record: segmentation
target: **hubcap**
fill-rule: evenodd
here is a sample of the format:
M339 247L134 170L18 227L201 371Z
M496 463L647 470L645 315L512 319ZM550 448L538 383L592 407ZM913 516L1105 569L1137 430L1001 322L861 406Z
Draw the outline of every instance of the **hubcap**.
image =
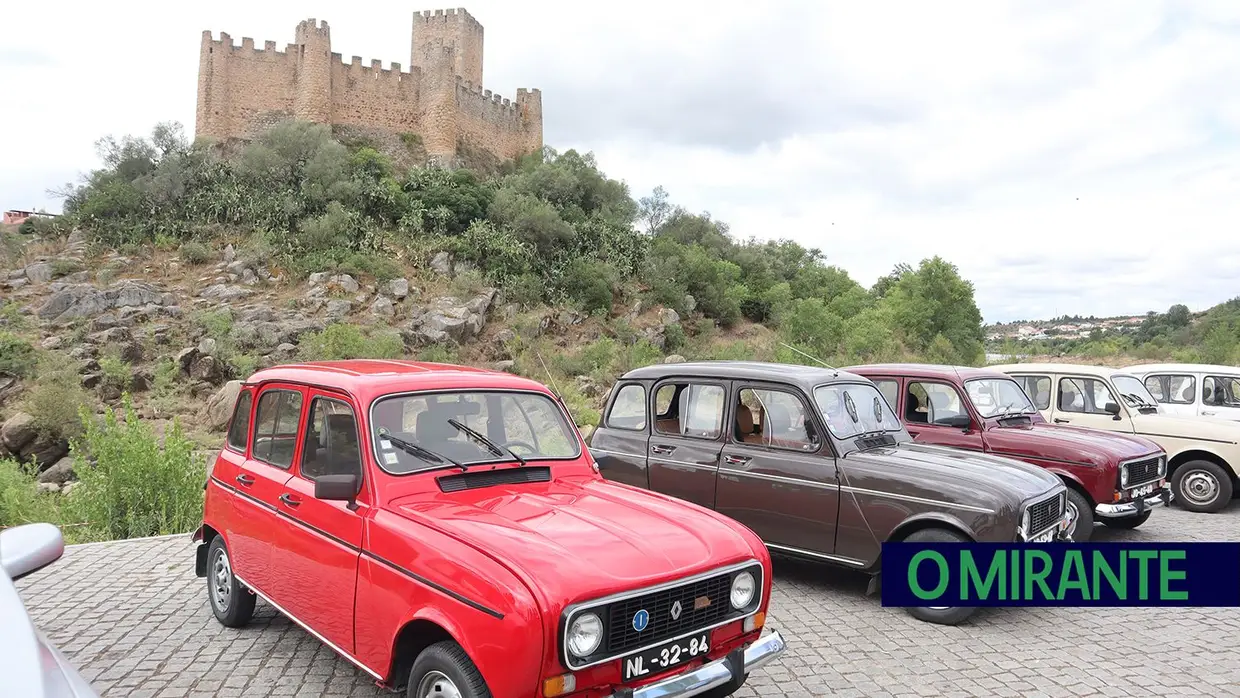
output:
M221 550L215 559L210 576L210 589L212 602L220 612L228 612L232 590L232 573L227 553Z
M1075 504L1068 502L1066 508L1066 514L1068 523L1066 531L1069 536L1071 536L1075 533L1079 516L1079 512Z
M1184 477L1181 485L1184 497L1195 504L1204 506L1210 504L1219 496L1220 484L1214 476L1206 471L1194 470Z
M419 698L462 698L461 693L451 679L441 672L437 671L432 671L425 674L419 682L416 694Z

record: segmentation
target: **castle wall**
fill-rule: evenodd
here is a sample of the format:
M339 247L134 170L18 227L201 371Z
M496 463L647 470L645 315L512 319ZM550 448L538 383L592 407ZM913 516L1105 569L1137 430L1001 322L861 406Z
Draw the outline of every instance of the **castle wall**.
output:
M420 97L419 76L410 72L402 72L400 64L394 62L389 69L383 69L381 61L373 60L369 66L363 65L361 57L353 56L349 64L343 63L339 54L332 54L331 75L332 124L356 126L389 131L395 133L413 133L421 135L419 112Z
M455 106L458 138L473 148L485 150L505 159L511 159L537 148L541 148L541 107L535 136L524 117L525 106L459 79L456 82Z
M223 32L217 42L208 31L203 33L200 66L196 128L196 135L220 138L238 137L250 138L293 116L296 72L295 45L289 44L285 52L277 51L275 42L267 41L263 49L255 48L253 38L243 38L240 46L233 45L231 37Z

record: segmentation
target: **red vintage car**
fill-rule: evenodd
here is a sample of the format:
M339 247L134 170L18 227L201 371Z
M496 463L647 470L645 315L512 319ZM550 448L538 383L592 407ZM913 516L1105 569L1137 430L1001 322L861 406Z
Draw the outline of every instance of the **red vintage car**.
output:
M726 517L680 500L602 479L559 397L539 383L503 373L442 364L361 360L276 367L255 373L241 389L225 442L208 480L196 564L217 620L229 627L245 625L260 597L385 686L421 698L608 696L643 698L729 694L785 648L779 632L762 633L773 579L769 554L755 533Z
M1043 419L1023 387L1007 374L987 369L921 364L858 365L843 369L872 379L916 441L1016 458L1045 468L1059 476L1068 488L1069 535L1076 541L1089 541L1096 521L1115 528L1132 529L1147 521L1153 508L1171 503L1171 493L1166 481L1167 461L1165 452L1156 443L1141 437L1048 423Z

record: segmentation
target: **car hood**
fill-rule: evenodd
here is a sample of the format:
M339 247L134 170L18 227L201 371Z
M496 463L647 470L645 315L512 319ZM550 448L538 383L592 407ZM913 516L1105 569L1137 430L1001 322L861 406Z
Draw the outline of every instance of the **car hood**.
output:
M1164 414L1138 414L1131 415L1135 432L1139 435L1145 435L1186 438L1200 438L1225 441L1233 443L1240 442L1240 422L1207 417L1181 417Z
M413 495L390 502L389 508L401 516L461 540L536 581L547 599L568 604L675 579L758 556L740 526L696 505L610 481L584 478L557 478L549 482L494 486L449 494Z
M1016 458L1044 458L1103 467L1123 461L1155 454L1161 450L1157 445L1143 438L1112 432L1043 423L1037 423L1027 426L1006 426L989 429L986 433L987 442L994 454Z
M1016 496L1022 501L1048 492L1061 485L1056 476L1037 466L1018 460L975 452L909 441L892 446L851 453L847 456L847 460L868 461L891 467L899 467L906 481L934 481L938 492L955 494L954 501L966 502L979 498L979 491L989 492L993 496Z

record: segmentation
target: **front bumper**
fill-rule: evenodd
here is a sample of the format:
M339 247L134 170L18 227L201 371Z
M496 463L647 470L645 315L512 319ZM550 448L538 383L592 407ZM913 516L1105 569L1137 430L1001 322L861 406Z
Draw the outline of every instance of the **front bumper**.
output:
M622 689L612 694L609 698L689 698L726 684L762 667L781 654L786 648L785 641L777 631L773 631L760 638L742 651L738 648L725 657L706 664L693 671L678 675L635 689Z
M1173 498L1170 488L1166 487L1145 497L1128 502L1113 504L1098 504L1094 512L1098 516L1109 518L1124 518L1138 516L1148 510L1162 506L1169 506Z

